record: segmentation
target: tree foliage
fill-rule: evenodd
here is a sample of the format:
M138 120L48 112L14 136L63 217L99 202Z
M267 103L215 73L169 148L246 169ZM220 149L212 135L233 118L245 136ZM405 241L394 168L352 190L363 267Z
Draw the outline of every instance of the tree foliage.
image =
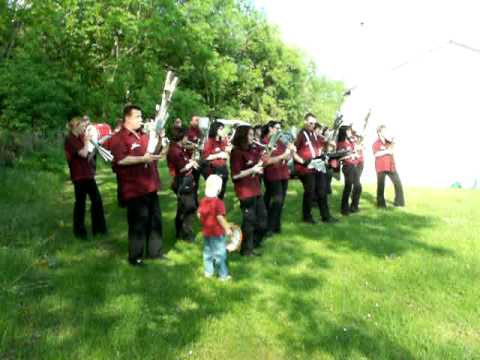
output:
M125 104L131 102L140 104L147 114L152 114L161 94L166 69L173 68L182 81L172 103L171 116L186 119L195 114L239 118L257 123L272 118L285 120L291 124L298 124L305 111L317 112L321 121L329 122L341 103L342 84L319 77L313 63L299 51L283 44L277 29L247 0L41 0L0 0L0 121L3 126L13 129L38 129L59 128L73 113L87 113L98 121L114 121Z

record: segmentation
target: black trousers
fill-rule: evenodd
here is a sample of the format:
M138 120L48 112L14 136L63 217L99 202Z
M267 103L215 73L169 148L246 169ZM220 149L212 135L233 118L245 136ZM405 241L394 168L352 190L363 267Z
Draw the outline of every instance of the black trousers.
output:
M196 202L197 208L199 203L198 199L198 195L199 183L200 179L201 171L200 169L193 169L192 172L192 176L193 174L195 184L194 191L194 197Z
M359 209L359 202L362 191L362 186L360 180L361 175L363 171L363 163L358 165L345 165L341 168L344 175L345 182L342 196L341 205L341 213L348 214L351 210L355 211ZM349 204L350 198L350 194L352 197L351 204Z
M392 182L394 186L395 195L394 202L394 206L404 206L405 204L403 189L400 178L397 172L377 172L377 207L386 207L386 202L384 196L385 181L385 177L388 176Z
M96 183L94 179L90 179L88 180L82 180L74 182L75 199L73 217L73 227L74 235L83 238L87 236L87 232L85 226L85 220L86 198L87 194L89 196L91 204L91 217L92 231L93 235L106 233L107 229L104 214L102 199Z
M284 204L288 187L288 180L284 180L270 181L265 180L265 189L266 189L264 197L266 207L268 216L268 231L277 233L281 232L281 218Z
M333 172L329 170L327 170L327 194L332 194L332 189L331 185L333 177Z
M316 172L298 176L302 182L304 190L303 201L302 205L303 219L308 221L313 219L311 212L313 204L316 203L319 208L322 220L323 221L329 220L331 216L329 211L328 198L328 177L326 173L316 171Z
M197 208L197 204L194 191L190 193L184 194L177 193L177 210L175 220L176 237L187 240L194 240L193 227L193 222L195 214Z
M262 241L267 228L267 214L264 201L262 196L258 196L242 200L240 200L240 205L243 217L241 226L243 235L242 248L242 254L250 254L254 248L260 245Z
M219 198L223 200L226 190L228 178L228 171L227 166L213 167L212 165L211 170L211 174L215 174L220 176L222 179L222 187L218 197Z
M145 244L147 244L147 256L153 258L160 256L162 251L162 218L158 195L155 191L154 192L132 199L126 201L127 212L128 230L129 260L132 262L143 257Z

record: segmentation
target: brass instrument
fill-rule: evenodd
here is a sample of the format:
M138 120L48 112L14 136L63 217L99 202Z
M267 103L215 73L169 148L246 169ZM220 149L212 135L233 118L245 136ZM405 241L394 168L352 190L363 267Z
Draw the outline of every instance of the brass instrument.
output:
M193 155L192 159L198 162L201 160L201 147L200 143L196 143L189 140L186 140L183 144L184 149L193 150Z
M265 150L266 150L268 146L266 144L262 144L262 143L256 140L254 140L253 139L252 144L254 144L260 147Z

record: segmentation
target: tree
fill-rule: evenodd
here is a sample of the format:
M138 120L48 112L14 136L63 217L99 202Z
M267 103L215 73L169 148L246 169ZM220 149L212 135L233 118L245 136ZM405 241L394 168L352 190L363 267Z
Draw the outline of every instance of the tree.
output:
M189 118L194 113L202 115L213 114L224 117L234 117L260 123L272 118L285 120L291 124L298 124L306 111L316 111L322 120L332 119L341 102L342 84L318 77L313 63L301 52L284 44L277 29L247 0L108 0L102 1L76 0L10 1L0 1L0 10L8 15L0 18L0 122L5 126L16 129L37 128L60 128L72 113L88 113L95 119L112 120L120 115L122 107L129 102L139 103L147 113L153 113L154 107L159 101L166 69L173 68L182 79L171 109L171 117Z

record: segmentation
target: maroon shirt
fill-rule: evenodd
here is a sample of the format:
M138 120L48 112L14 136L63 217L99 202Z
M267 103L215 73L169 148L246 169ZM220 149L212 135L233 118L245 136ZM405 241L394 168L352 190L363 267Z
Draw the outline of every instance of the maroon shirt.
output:
M218 221L216 216L220 215L225 216L226 212L224 202L220 199L216 197L204 197L200 202L198 210L200 217L200 221L202 225L202 232L204 236L209 237L216 237L225 235L225 231Z
M95 127L98 133L98 141L103 140L101 139L107 138L101 144L101 146L108 150L110 149L111 145L111 140L112 130L109 124L104 123L100 123L98 124L94 124Z
M266 181L271 181L288 180L290 176L287 163L283 161L267 166L264 170L264 177ZM286 146L282 141L278 140L275 146L275 149L271 152L271 157L276 157L282 155L286 150ZM262 142L265 144L269 144L269 138L265 137Z
M190 126L187 131L187 136L188 140L196 144L197 144L202 137L202 133L199 127L194 127ZM187 149L186 152L190 159L193 155L193 149Z
M303 160L308 160L321 155L325 144L324 139L316 134L305 129L302 129L299 133L295 142L295 145L297 149L297 153ZM315 170L302 165L303 164L295 163L295 169L298 174L302 175L315 172Z
M209 138L205 144L204 146L203 153L203 158L206 159L209 155L214 154L221 152L224 152L227 145L227 142L223 140L218 141L214 138ZM216 160L209 161L210 165L214 167L218 167L225 166L226 164L226 160L224 159L214 159Z
M352 152L352 155L355 151L355 146L356 146L355 142L351 141L347 139L347 140L339 142L338 141L337 148L338 151L343 150L348 150ZM353 158L349 157L341 161L345 164L343 165L358 165L360 162L358 158Z
M260 154L251 148L247 149L242 149L236 146L232 151L230 158L230 165L232 178L239 173L256 165L260 159ZM261 196L261 191L260 180L258 175L254 175L235 180L233 180L235 192L238 198L242 200L252 197Z
M375 157L375 168L377 173L382 172L395 172L396 170L393 155L382 155L384 156ZM376 142L373 144L372 148L374 155L379 151L387 149L387 145L382 142L379 137Z
M157 161L147 164L142 163L133 165L119 165L118 162L129 156L143 156L146 152L148 144L148 135L140 132L134 133L124 127L111 138L111 151L114 157L113 164L114 173L116 172L120 190L120 198L124 201L145 195L149 193L156 192L160 186L160 181L157 166Z
M73 134L69 134L67 138L65 139L64 148L65 153L69 167L70 173L70 177L73 182L77 181L84 180L94 179L95 171L93 167L89 162L87 158L82 157L77 153L84 147L85 141L85 137L82 135L78 137L74 136Z
M264 155L266 154L266 149L262 147L255 143L252 143L250 146L250 151L251 151L255 152L258 157L260 158Z
M191 169L183 173L180 171L187 165L190 160L190 158L187 153L185 149L178 143L172 143L169 148L167 155L167 163L169 170L171 176L175 177L181 175L185 175L183 176L189 175L193 172Z

